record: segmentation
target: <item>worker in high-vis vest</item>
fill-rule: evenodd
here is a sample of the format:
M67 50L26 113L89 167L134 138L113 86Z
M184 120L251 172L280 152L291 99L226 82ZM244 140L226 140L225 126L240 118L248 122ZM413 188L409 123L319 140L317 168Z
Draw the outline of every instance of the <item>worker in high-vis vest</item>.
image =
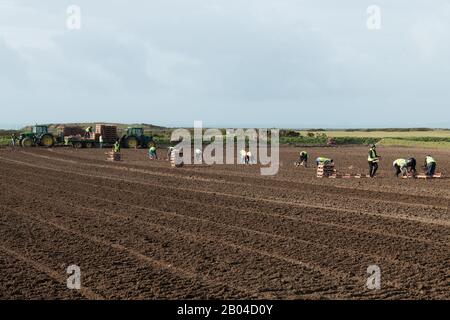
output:
M321 164L331 164L333 163L333 159L331 159L324 157L318 157L316 160L316 162L317 166Z
M157 150L156 152L157 148L153 145L149 148L148 154L150 159L153 160L157 160L158 156L157 158Z
M393 162L393 166L396 171L395 174L398 177L401 173L404 177L407 173L407 160L405 159L398 159Z
M433 177L435 173L437 164L433 157L431 155L427 155L425 159L425 166L427 171L426 174L429 177Z
M91 135L92 131L92 127L90 126L86 128L85 131L85 137L89 138Z
M114 145L113 148L113 152L116 153L120 153L121 149L119 140L117 140Z
M377 153L376 149L376 145L375 144L370 147L368 156L369 170L369 176L372 178L374 178L378 169L378 165L380 158L380 157Z
M308 157L308 153L305 151L301 151L299 156L298 165L302 166L307 167Z

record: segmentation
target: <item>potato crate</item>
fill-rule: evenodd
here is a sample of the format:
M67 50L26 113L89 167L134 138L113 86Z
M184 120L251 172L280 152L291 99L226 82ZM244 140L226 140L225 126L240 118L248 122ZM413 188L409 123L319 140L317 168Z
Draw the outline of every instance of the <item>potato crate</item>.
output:
M83 128L76 126L63 126L62 129L63 135L66 136L78 136L76 135L82 136L85 134L85 130Z
M107 158L108 161L121 161L121 154L122 153L118 152L111 151L107 153L108 157Z
M170 158L170 162L172 167L181 167L184 165L183 160L183 153L178 150L175 149L171 151Z
M336 171L334 165L335 164L320 164L317 169L317 177L321 178L326 177L336 176Z
M433 177L428 176L425 174L417 175L416 178L421 179L436 179L443 178L443 177L442 173L437 173L433 175Z
M117 128L117 126L105 125L101 124L97 124L95 130L95 135L99 137L101 135L102 135L104 142L113 143L118 139Z

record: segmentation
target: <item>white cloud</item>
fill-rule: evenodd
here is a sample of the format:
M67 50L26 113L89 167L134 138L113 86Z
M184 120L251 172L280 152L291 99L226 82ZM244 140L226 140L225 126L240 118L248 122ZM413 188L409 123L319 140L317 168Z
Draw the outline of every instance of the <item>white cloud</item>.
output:
M450 35L450 4L444 0L437 0L432 4L420 0L396 2L381 0L376 3L382 8L382 30L369 32L366 27L366 8L371 4L355 0L344 2L321 0L316 2L300 0L191 0L141 1L131 2L123 0L99 1L77 0L82 12L82 30L69 32L66 27L66 8L73 1L19 0L0 3L0 85L0 105L19 106L24 114L11 115L7 122L24 122L28 116L39 122L54 121L71 121L77 114L76 110L88 111L95 119L108 121L155 122L170 125L189 124L197 118L209 123L228 125L239 123L286 126L305 126L319 118L316 110L332 110L332 117L317 126L348 125L358 126L383 125L383 119L393 118L393 108L407 107L417 111L406 117L396 117L397 125L422 125L420 113L425 103L444 116L450 116L446 103L450 98L447 86L450 71L448 39ZM61 105L74 112L61 113ZM123 109L133 108L134 112L122 114ZM375 110L377 117L371 117L369 110Z

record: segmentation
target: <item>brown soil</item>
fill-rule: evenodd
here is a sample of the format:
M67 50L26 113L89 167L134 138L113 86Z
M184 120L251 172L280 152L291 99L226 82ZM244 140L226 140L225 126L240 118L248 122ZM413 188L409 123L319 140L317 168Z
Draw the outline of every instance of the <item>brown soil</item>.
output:
M225 165L173 168L165 161L148 161L144 150L125 150L121 163L108 163L103 150L35 149L0 150L0 299L213 299L450 299L450 180L406 180L393 178L391 163L397 157L415 156L420 163L427 150L383 148L378 151L384 156L377 179L316 179L314 168L295 168L293 164L300 150L293 148L281 148L281 170L276 177L261 177L258 166ZM339 171L345 173L367 173L366 148L310 148L311 158L321 155L333 158ZM369 290L365 287L367 266L374 264L382 269L382 290ZM69 290L66 286L66 267L73 264L80 266L82 274L82 290ZM432 153L439 161L439 168L450 168L449 151L436 151Z

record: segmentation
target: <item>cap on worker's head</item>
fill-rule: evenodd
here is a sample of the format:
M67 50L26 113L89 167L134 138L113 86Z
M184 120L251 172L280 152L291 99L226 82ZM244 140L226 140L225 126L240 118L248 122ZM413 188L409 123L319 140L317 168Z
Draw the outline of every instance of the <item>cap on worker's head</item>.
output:
M372 148L376 148L376 145L374 144L373 143Z

